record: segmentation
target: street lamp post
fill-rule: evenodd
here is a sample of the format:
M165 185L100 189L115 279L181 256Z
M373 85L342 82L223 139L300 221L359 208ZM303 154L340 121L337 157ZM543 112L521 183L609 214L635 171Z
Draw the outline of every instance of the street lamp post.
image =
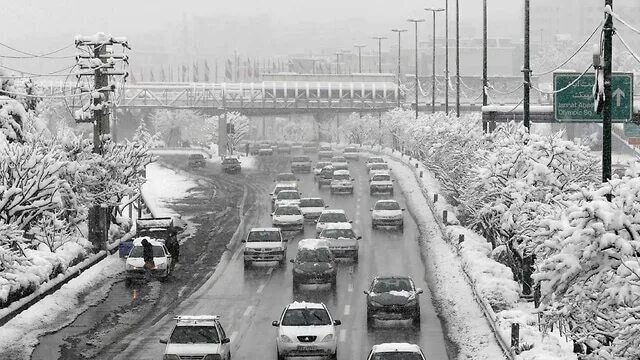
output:
M419 114L418 105L418 94L419 90L418 67L418 23L426 21L423 19L408 19L407 21L415 23L415 116L417 120Z
M436 64L436 12L445 11L441 8L426 8L425 11L431 11L433 16L433 41L432 48L433 46L432 61L432 113L435 113L435 94L436 84L435 86L436 78L436 70L435 72Z
M339 58L342 53L343 52L338 51L335 53L336 57L336 74L340 74L340 70L339 66L340 62L340 58Z
M449 112L449 17L448 6L449 0L445 0L445 112L448 116Z
M459 29L460 31L459 23L460 21L459 0L456 0L456 116L460 118L460 42Z
M356 47L358 50L358 65L359 73L362 73L362 64L361 49L367 46L365 45L359 44L355 44L354 47Z
M379 73L382 73L382 61L381 46L382 40L387 39L386 37L381 36L377 36L372 38L378 40L378 60Z
M398 35L398 57L397 68L398 66L397 73L397 96L396 94L397 102L397 106L399 109L401 105L400 102L400 98L399 94L401 82L401 33L408 31L405 29L392 29L392 31L397 33Z

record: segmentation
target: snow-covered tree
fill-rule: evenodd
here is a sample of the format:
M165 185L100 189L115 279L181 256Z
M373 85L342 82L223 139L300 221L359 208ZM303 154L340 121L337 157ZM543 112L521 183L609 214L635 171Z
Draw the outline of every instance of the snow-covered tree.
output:
M250 126L248 117L237 112L228 112L224 115L227 122L228 123L233 125L234 131L232 134L227 134L228 138L228 142L232 149L236 149L239 143L248 136L250 130Z
M187 141L191 143L202 144L206 144L215 139L215 134L211 133L213 125L212 122L217 121L217 117L206 117L198 112L191 110L169 110L164 109L156 110L151 116L151 123L155 132L159 134L160 138L168 144ZM214 127L217 129L217 122Z
M640 177L636 175L612 180L598 189L577 191L568 200L565 207L560 208L551 216L540 223L540 231L536 234L540 240L536 252L541 261L533 278L541 284L542 309L548 323L562 321L569 324L570 331L569 335L575 342L587 345L595 350L590 359L635 359L640 357L640 236Z
M380 135L379 124L379 119L369 114L362 116L357 113L352 113L341 125L340 131L343 135L347 143L372 145L376 143Z

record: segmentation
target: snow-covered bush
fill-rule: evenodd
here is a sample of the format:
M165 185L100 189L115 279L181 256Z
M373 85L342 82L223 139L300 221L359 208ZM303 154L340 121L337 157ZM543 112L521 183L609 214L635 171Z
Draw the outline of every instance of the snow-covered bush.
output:
M551 216L540 223L541 229L536 235L539 243L536 253L541 260L534 278L541 284L542 306L547 322L563 321L569 324L571 338L596 350L591 358L605 359L622 358L640 358L640 235L638 231L640 224L640 179L635 173L633 177L615 179L595 190L584 190L573 193L566 203L566 207L560 208Z
M378 118L368 114L362 116L357 113L352 113L341 125L341 131L344 136L347 143L355 144L372 145L377 143L380 136L380 127Z

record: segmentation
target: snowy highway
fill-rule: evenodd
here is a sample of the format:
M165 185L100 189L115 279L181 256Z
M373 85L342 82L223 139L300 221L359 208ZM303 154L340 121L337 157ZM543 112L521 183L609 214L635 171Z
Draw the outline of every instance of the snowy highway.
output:
M325 302L334 318L342 320L342 326L338 327L338 359L364 359L373 344L385 342L409 342L419 344L432 359L448 359L441 323L432 305L417 239L418 235L417 227L410 215L406 213L404 233L391 230L371 230L369 210L380 196L370 197L367 173L362 161L349 165L355 180L355 195L330 195L328 188L318 189L311 174L300 174L300 189L304 196L322 196L330 207L344 209L354 222L354 230L363 237L360 244L360 260L358 264L341 260L338 269L337 291L332 291L329 287L307 288L293 295L291 265L288 261L284 268L273 265L256 264L244 270L241 247L237 248L227 265L221 268L216 281L209 281L197 292L147 330L127 336L120 342L131 345L119 353L104 353L106 357L120 359L160 359L165 348L158 340L167 336L174 322L172 316L180 314L218 314L222 316L222 323L231 339L232 357L239 359L275 359L275 332L270 322L277 319L285 305L295 300ZM410 275L425 292L420 298L422 315L420 329L413 328L410 321L400 321L389 324L378 322L377 327L368 331L366 324L365 290L373 277L380 274ZM256 217L249 220L248 226L270 226L269 197L265 192ZM297 241L305 237L314 237L314 226L307 223L304 234L298 234L289 242L287 258L294 258ZM398 190L396 197L404 207L404 200ZM288 163L279 161L281 166Z

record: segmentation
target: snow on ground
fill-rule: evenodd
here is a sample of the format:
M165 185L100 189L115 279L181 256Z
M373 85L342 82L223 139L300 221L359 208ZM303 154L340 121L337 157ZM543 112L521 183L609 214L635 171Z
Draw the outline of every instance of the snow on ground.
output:
M32 352L38 342L38 337L62 328L73 321L89 307L98 304L107 294L112 284L121 278L124 267L124 263L116 252L83 272L77 277L71 280L57 291L41 300L0 327L0 359L29 359ZM173 202L185 197L190 189L196 186L195 181L183 175L154 163L147 166L147 182L143 186L143 191L146 201L152 203L157 214L161 216L172 216L176 214L166 207Z
M197 186L196 182L183 175L173 170L165 168L156 163L150 163L146 169L147 181L142 187L142 192L148 206L153 214L158 217L171 217L180 215L169 209L165 206L171 204L174 200L184 198L189 190Z

